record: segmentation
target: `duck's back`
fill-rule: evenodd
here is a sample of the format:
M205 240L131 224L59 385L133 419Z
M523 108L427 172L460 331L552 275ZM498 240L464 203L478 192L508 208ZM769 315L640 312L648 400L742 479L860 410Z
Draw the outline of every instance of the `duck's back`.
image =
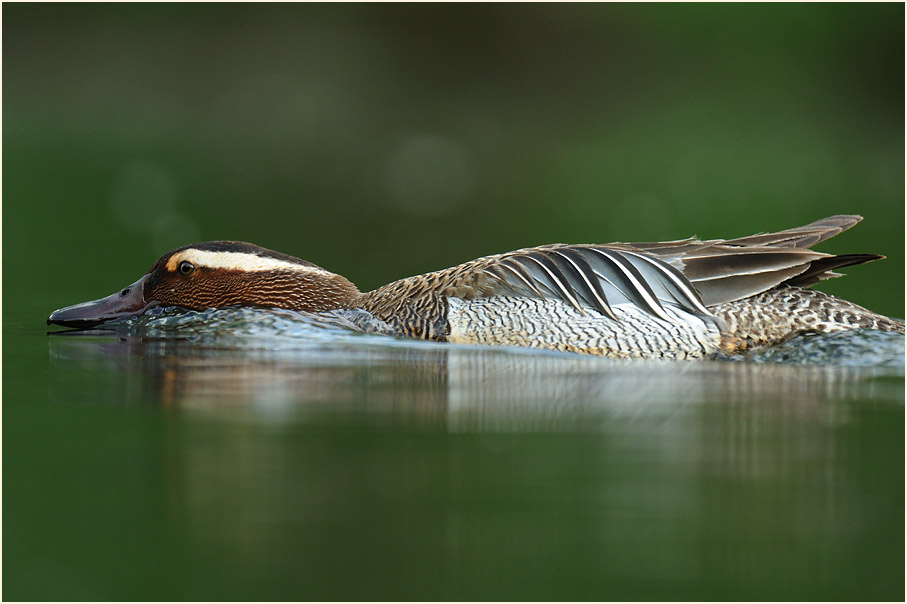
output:
M521 346L620 357L698 358L717 352L721 339L720 322L702 304L695 290L677 269L647 254L616 246L555 244L486 257L448 269L400 280L363 295L362 307L403 335L459 343Z
M452 268L397 281L361 296L361 306L403 335L437 340L478 344L513 345L622 357L701 358L717 351L774 343L802 330L828 331L865 327L903 332L903 322L892 320L835 297L804 288L835 275L834 269L882 257L868 254L834 256L808 248L859 223L859 216L834 216L795 229L728 240L702 241L694 238L669 242L596 245L549 245L481 258Z

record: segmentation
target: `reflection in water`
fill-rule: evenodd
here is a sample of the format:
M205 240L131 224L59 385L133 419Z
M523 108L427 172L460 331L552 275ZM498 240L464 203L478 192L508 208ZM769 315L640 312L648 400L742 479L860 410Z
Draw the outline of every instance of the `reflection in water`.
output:
M903 382L900 369L734 362L633 362L521 350L454 346L348 334L340 337L322 337L225 337L211 333L93 334L49 338L52 367L85 373L86 379L104 384L109 403L164 406L163 483L169 528L175 534L172 590L161 598L304 599L883 599L902 583L903 519ZM74 401L70 382L50 384L55 400Z
M833 422L835 402L866 398L896 399L904 389L896 378L899 371L885 368L792 365L717 361L689 363L621 361L567 354L409 342L364 338L355 341L296 348L282 340L247 342L193 342L175 338L107 337L51 337L52 360L68 367L76 365L127 374L144 384L140 391L130 382L128 391L112 399L129 403L154 403L229 416L228 411L263 420L285 420L301 414L335 412L342 410L385 414L455 430L495 430L574 429L605 418L681 415L685 405L705 403L744 405L760 412L815 413Z
M691 363L620 361L572 355L382 340L296 348L280 339L250 347L173 339L52 337L53 360L68 366L76 364L132 377L116 384L125 391L110 394L112 402L159 404L211 418L285 427L308 422L323 425L332 418L393 424L401 428L438 430L449 433L608 433L649 439L648 451L727 462L736 474L772 474L782 469L791 450L752 445L766 437L816 460L825 456L824 445L784 434L795 426L835 428L850 421L855 400L904 401L904 384L887 369L722 362Z

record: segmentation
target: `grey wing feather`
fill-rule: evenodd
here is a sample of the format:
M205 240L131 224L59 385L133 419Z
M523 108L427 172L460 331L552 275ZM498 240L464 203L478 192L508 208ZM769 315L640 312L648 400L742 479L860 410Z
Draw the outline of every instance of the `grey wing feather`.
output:
M612 309L608 300L608 296L604 289L599 275L581 254L569 248L560 248L554 255L555 261L561 266L564 273L571 275L576 290L583 293L582 298L601 313L613 319L618 320Z
M611 307L616 304L632 304L668 322L674 320L664 311L664 304L669 304L698 315L709 315L696 291L678 271L661 260L636 252L595 245L554 245L508 253L482 270L511 292L526 295L560 299L582 312L593 309L610 318L618 320Z
M664 242L620 243L601 245L569 245L557 244L522 250L490 258L482 271L499 285L485 295L495 295L500 287L517 294L560 299L582 312L592 309L615 320L613 305L632 304L662 319L671 320L663 307L668 304L693 314L709 316L708 306L749 297L783 284L807 287L827 278L838 276L834 269L870 261L882 257L868 254L834 255L813 251L809 247L847 230L863 219L859 215L839 215L822 219L801 227L727 240L701 240L694 238Z
M700 241L696 238L671 242L624 244L629 248L634 248L658 257L681 271L699 292L706 306L742 299L768 290L782 284L808 286L828 278L838 276L832 269L874 260L879 256L865 255L833 256L807 248L847 230L863 219L858 215L840 215L822 219L806 225L774 233L761 234L727 240Z

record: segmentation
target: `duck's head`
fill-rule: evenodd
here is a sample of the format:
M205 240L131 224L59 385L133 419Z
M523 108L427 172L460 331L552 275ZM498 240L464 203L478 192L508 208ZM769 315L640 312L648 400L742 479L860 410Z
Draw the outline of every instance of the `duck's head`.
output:
M356 287L346 279L303 260L248 243L232 241L215 241L186 246L164 255L135 283L108 297L63 308L52 313L46 322L71 327L88 328L110 320L140 315L155 306L175 306L193 310L232 306L249 306L319 312L348 306L359 293Z

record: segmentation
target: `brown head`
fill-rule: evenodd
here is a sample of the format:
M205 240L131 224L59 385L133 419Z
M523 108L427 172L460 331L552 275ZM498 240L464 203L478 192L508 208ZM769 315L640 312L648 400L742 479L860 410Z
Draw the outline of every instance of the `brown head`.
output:
M112 319L139 315L156 306L176 306L192 310L232 306L248 306L317 312L346 307L360 294L354 284L343 277L297 258L247 243L232 241L214 241L183 247L162 256L140 280L119 292L105 298L57 310L48 317L48 323L74 327L90 327Z

